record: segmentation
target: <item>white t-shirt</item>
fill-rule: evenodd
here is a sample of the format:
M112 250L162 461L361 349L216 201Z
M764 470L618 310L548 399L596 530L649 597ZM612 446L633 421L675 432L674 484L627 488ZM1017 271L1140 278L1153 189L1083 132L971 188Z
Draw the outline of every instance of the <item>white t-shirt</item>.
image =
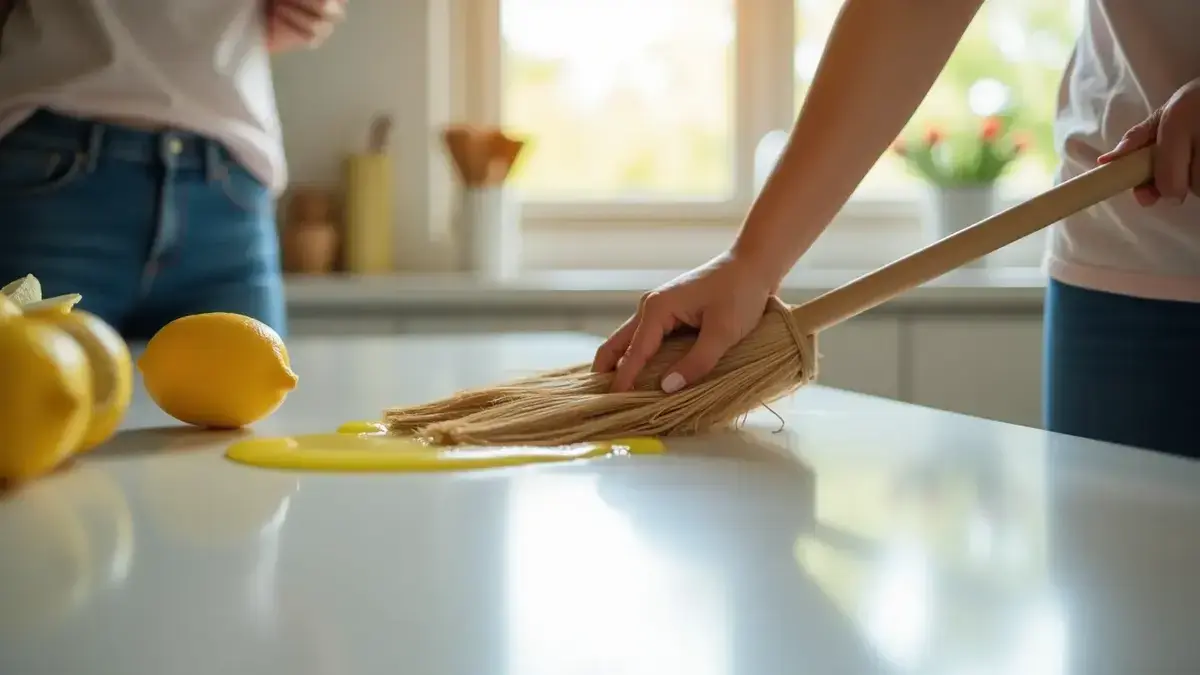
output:
M0 34L0 135L6 134L41 106L64 114L92 118L143 119L155 124L194 132L218 141L276 193L287 183L287 172L271 74L261 0L17 0Z
M1128 129L1147 118L1182 86L1200 75L1200 2L1193 0L1087 0L1083 29L1061 85L1056 133L1063 164L1059 175L1066 179L1094 167L1096 157L1114 147ZM1190 195L1182 205L1157 204L1149 208L1140 207L1128 192L1055 225L1050 232L1046 261L1048 274L1063 282L1092 289L1154 299L1200 302L1200 199Z

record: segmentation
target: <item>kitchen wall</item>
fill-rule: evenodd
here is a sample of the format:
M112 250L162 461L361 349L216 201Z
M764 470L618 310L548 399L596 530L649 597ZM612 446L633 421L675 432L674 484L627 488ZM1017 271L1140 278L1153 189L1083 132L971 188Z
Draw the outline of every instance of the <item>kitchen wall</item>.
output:
M321 49L282 55L275 59L275 85L293 183L336 183L341 175L340 157L366 148L368 128L375 114L390 114L394 121L392 145L396 169L396 203L399 232L395 244L398 267L416 271L439 269L448 257L443 225L448 222L451 183L449 169L438 150L434 130L450 120L449 72L437 72L449 62L450 3L421 0L372 0L349 3L347 19Z

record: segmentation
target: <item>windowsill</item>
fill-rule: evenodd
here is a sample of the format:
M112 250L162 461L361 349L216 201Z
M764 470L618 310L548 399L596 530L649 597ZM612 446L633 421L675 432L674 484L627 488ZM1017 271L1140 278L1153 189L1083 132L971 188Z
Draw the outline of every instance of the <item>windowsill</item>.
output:
M522 266L536 270L572 270L601 268L615 270L690 269L726 249L736 236L743 216L706 211L674 213L624 213L620 217L585 210L549 213L530 207L523 215ZM919 198L900 200L862 200L847 204L802 259L803 266L816 270L869 270L885 265L931 243L922 225L924 207ZM1041 264L1045 248L1045 229L989 255L990 263L1002 268L1036 268ZM1020 200L1008 194L999 200L998 209L1008 208Z
M593 269L532 271L515 280L504 282L488 281L457 273L362 276L342 274L323 276L288 275L285 285L290 311L300 315L324 315L410 313L447 315L462 314L623 314L633 310L643 292L671 279L681 271ZM910 291L876 309L872 313L914 312L927 313L1040 313L1046 278L1039 268L1003 268L975 268L956 271ZM789 304L798 304L862 275L860 270L795 270L787 279L780 295Z
M446 271L455 257L452 236L430 236L430 227L399 228L396 257L399 272L374 276L336 274L325 276L288 276L287 295L292 314L317 318L373 315L570 317L627 314L635 308L642 294L724 251L735 237L741 219L711 209L692 212L655 211L616 213L583 209L554 213L531 207L522 212L521 267L526 271L517 279L501 282L478 279L468 274ZM929 244L929 237L921 227L921 207L917 199L894 202L868 200L847 205L786 280L781 295L786 303L799 304ZM960 269L901 295L870 313L1018 314L1024 316L1040 314L1046 279L1040 267L1046 241L1041 231L988 256L988 267ZM1015 200L1002 199L1001 207L1010 206Z

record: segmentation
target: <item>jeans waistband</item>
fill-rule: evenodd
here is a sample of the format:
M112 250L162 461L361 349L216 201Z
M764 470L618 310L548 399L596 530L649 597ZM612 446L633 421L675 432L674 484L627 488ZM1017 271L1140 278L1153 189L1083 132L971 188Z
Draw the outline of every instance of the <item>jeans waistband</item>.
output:
M168 164L176 168L212 171L235 161L228 151L220 143L195 133L173 129L149 130L64 115L40 108L21 124L0 140L0 149L7 145L83 154L92 168L101 157L129 162L161 165Z

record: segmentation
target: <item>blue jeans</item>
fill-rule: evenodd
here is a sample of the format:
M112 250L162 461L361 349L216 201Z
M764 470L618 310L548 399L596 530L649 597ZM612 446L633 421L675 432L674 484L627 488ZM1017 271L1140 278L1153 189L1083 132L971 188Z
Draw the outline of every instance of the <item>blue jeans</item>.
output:
M235 161L221 145L196 135L174 131L154 132L94 122L41 111L0 140L0 285L32 272L42 283L44 296L81 293L80 307L99 316L132 341L145 340L170 321L185 315L216 311L233 312L255 317L286 335L285 314L273 198L268 188Z
M1084 289L1050 280L1045 303L1044 419L1046 430L1189 457L1200 456L1200 304L1142 299Z

